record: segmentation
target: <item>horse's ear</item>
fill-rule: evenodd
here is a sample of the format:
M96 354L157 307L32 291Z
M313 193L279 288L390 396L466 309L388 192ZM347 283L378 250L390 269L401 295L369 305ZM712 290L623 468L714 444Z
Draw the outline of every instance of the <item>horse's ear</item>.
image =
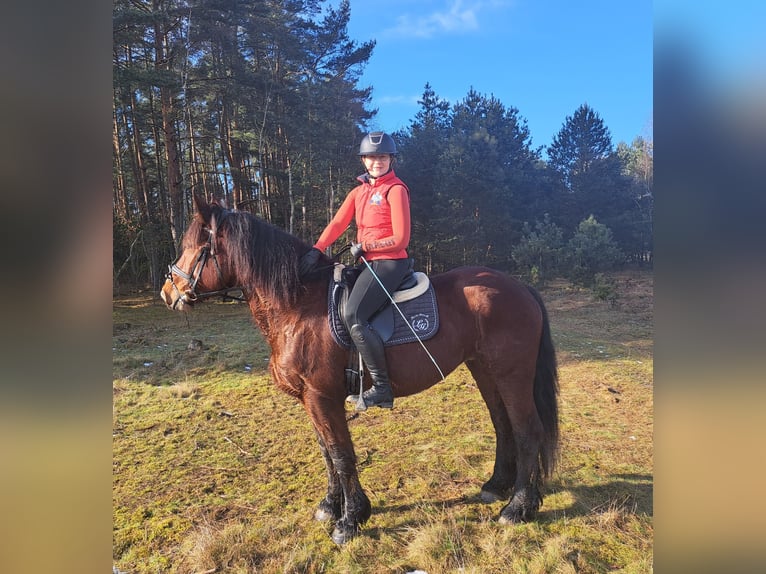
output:
M193 196L193 200L195 211L195 217L205 224L209 223L212 215L212 208L202 196L194 192Z

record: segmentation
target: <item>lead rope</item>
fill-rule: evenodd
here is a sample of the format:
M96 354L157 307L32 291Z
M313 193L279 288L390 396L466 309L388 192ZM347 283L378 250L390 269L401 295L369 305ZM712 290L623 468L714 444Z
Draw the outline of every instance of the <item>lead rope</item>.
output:
M412 327L394 299L370 265L364 256L360 256L360 258L381 287L389 299L411 331L434 365L441 376L441 381L445 381L445 377L435 359L426 347L421 339ZM360 401L361 399L361 392L360 394Z

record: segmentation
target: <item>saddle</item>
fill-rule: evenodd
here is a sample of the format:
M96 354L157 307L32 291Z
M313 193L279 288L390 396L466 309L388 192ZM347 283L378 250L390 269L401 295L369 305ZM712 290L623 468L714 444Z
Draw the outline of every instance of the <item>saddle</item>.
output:
M371 318L370 325L382 339L385 346L390 346L429 339L436 334L439 324L435 293L427 275L410 269L392 296L399 310L388 300ZM345 305L354 283L361 272L362 267L350 267L336 263L328 295L328 320L331 332L336 342L344 348L353 349L353 343L342 318Z

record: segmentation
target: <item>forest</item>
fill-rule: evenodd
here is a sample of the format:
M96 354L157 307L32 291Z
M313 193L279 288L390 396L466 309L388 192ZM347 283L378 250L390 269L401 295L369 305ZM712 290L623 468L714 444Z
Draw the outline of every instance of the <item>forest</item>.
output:
M113 21L113 278L115 287L136 286L159 289L191 214L193 193L224 200L229 207L249 211L313 244L360 173L358 146L376 112L371 103L371 86L360 86L360 75L376 49L374 40L362 44L349 39L350 0L114 0ZM521 110L471 88L462 100L452 103L440 98L426 80L418 110L405 129L393 134L399 149L395 171L410 187L413 229L409 252L419 269L433 274L462 264L480 264L503 270L538 285L558 276L589 286L603 273L627 265L652 266L653 142L642 136L615 145L600 114L585 102L566 117L550 145L535 147Z

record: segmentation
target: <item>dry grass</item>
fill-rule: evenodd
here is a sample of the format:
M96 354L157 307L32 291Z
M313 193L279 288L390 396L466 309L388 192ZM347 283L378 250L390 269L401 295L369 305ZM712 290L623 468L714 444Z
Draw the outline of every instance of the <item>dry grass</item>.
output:
M114 464L114 562L121 571L132 573L360 572L403 573L419 569L429 573L584 573L652 571L652 412L652 276L630 272L617 277L617 303L597 302L589 292L556 283L544 291L560 359L562 444L560 462L535 523L503 528L495 520L503 504L481 505L477 491L491 473L495 440L484 404L466 368L460 368L442 384L416 396L400 399L394 411L366 413L350 421L359 461L360 477L373 504L373 515L361 535L339 550L328 538L329 526L311 520L314 508L325 492L324 468L309 421L300 406L272 386L265 371L268 353L243 304L208 303L187 316L166 311L160 303L141 296L114 301ZM202 348L187 348L192 340L202 341Z

